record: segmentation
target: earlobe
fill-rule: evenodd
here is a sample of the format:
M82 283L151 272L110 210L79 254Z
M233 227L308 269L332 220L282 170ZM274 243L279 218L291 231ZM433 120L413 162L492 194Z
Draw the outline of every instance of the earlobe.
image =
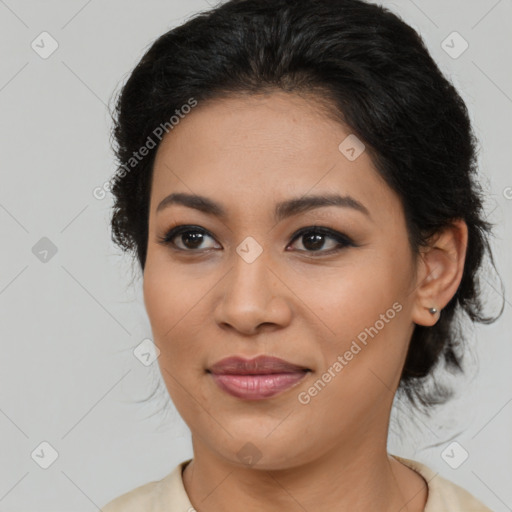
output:
M468 232L466 223L461 219L455 219L452 224L436 234L432 237L428 247L422 249L419 259L418 279L416 283L414 307L412 317L413 322L419 325L430 326L434 325L440 317L443 307L450 301L457 291L462 278L466 253Z

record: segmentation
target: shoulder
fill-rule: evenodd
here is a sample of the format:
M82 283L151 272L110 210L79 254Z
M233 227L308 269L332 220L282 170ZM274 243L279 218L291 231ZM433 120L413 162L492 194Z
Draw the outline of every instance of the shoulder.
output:
M393 457L404 464L417 472L426 480L428 487L428 497L424 512L493 512L470 493L456 484L442 477L427 466L417 461L408 459L393 455Z
M101 508L101 512L134 512L137 510L152 510L155 499L155 488L161 485L162 480L158 481L150 482L135 488L117 497Z
M113 499L101 508L101 512L161 512L169 510L169 505L173 505L178 512L186 512L192 509L184 488L182 478L182 471L185 466L191 460L187 460L179 464L168 474L160 480L148 482L133 489Z

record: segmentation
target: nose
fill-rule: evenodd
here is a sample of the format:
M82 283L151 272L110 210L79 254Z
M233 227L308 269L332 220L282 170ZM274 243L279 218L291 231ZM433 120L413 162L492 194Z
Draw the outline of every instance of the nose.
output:
M279 329L287 326L291 322L292 312L290 298L292 294L282 279L278 274L278 270L269 266L269 262L262 254L250 264L236 254L233 266L216 289L222 295L216 303L214 314L215 321L222 329L232 329L245 335L252 335L267 329Z

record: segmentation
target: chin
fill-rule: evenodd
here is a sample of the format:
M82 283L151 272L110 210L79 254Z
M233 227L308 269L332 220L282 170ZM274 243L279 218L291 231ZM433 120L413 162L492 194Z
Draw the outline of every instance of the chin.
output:
M306 456L304 452L296 453L298 442L290 440L289 436L286 441L277 437L271 441L266 433L260 437L248 435L243 439L231 438L229 444L229 450L223 449L219 454L223 458L232 464L242 467L258 470L285 470L301 464L305 462Z

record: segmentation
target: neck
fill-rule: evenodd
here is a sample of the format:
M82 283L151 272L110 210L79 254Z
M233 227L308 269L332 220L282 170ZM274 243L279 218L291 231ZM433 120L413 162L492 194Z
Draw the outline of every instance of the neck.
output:
M193 437L194 458L184 470L183 480L186 491L194 507L203 512L232 512L240 510L247 512L259 511L274 512L285 510L314 510L318 512L340 512L357 510L362 512L379 510L383 512L391 511L412 512L423 511L428 489L423 478L388 455L385 442L378 447L365 443L345 445L331 450L320 457L303 464L284 469L259 469L255 467L246 467L230 462L207 449Z

